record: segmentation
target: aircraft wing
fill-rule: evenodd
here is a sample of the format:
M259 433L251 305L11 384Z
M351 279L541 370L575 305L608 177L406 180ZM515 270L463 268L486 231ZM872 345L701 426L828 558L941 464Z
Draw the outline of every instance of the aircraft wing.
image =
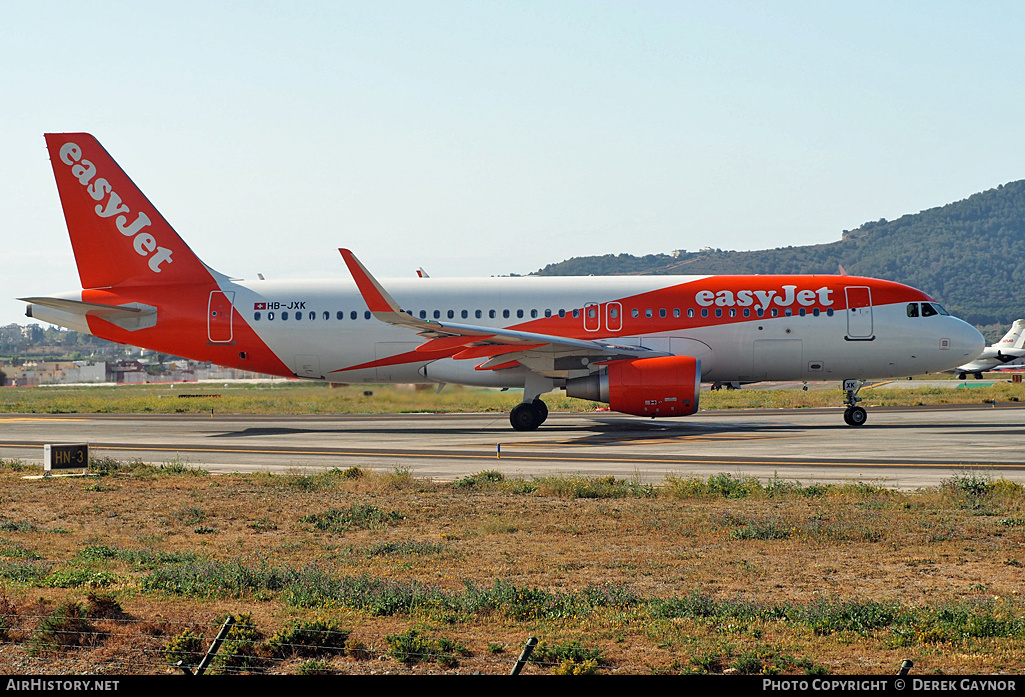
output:
M508 329L417 318L402 309L350 250L339 248L340 252L372 314L383 322L415 330L427 340L416 349L423 352L453 349L455 359L487 358L477 369L483 370L500 369L518 362L549 377L564 376L568 371L585 370L592 364L616 359L666 356L671 354L641 347Z

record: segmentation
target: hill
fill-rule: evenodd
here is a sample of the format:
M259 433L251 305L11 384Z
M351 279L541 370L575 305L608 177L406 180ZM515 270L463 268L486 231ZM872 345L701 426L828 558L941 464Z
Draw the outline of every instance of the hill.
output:
M841 264L848 274L868 276L903 282L924 290L946 306L954 314L977 326L1006 325L1025 315L1025 304L1020 299L1025 282L1025 180L1009 183L950 204L889 221L882 219L843 233L841 240L832 243L741 252L717 250L637 257L626 254L575 258L540 269L535 275L712 274L837 273Z

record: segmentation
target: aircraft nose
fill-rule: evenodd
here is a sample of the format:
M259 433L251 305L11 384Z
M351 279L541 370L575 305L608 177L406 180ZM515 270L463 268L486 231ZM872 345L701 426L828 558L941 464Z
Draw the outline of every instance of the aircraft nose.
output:
M983 351L986 345L984 337L976 328L962 320L951 317L952 325L949 330L950 348L951 353L969 360L977 358Z

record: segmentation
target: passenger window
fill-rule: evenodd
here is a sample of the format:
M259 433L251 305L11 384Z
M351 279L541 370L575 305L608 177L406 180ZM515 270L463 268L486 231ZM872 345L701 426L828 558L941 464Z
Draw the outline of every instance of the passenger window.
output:
M751 312L749 308L744 308L743 313L744 318L750 317Z
M448 310L447 313L447 318L449 319L453 319L454 317L454 311L452 310Z
M479 310L475 310L475 318L479 319L482 318L482 311L478 309Z
M778 315L778 309L774 308L773 307L770 311L771 318L772 317L777 317Z
M536 309L532 309L530 312L530 314L531 318L535 318L538 316L538 312Z
M255 321L259 321L261 318L261 313L259 312L255 312L254 315L254 319Z
M288 320L289 316L289 314L287 311L283 311L285 312L282 312L281 318L284 322L284 320Z
M736 309L731 307L729 310L729 317L736 317Z
M368 320L371 319L372 315L371 311L367 310L364 314L366 319Z
M693 318L695 314L693 308L688 308L687 313L688 318Z
M503 318L504 318L508 319L510 316L510 312L508 309L504 309L502 315L503 313Z
M715 316L718 317L722 317L722 308L716 308L715 312Z
M302 317L302 313L297 311L296 313L295 311L295 320L298 321L302 320L303 316Z
M814 317L818 317L820 314L820 309L818 308L814 308L812 313Z
M314 311L310 311L309 315L309 319L311 320L315 320L316 318L316 312ZM325 320L327 317L327 313L325 313Z
M647 308L645 311L645 317L648 318L652 318L653 316L653 312L651 308Z
M592 319L596 317L596 309L593 305L587 309L587 317Z
M706 319L709 315L708 309L703 307L701 311L701 316Z
M270 321L274 320L274 313L272 312L268 312L267 319Z
M419 315L420 319L426 319L427 315L427 314L426 310L420 310Z
M910 318L919 317L919 307L917 303L909 303L907 306L907 316Z
M792 316L792 308L788 307L785 310L785 316L789 317Z
M468 318L468 311L464 309L464 310L461 311L461 318L465 319Z
M610 317L614 319L619 317L619 308L614 306L609 309L609 313Z
M572 317L575 318L579 318L580 316L580 311L579 309L576 309L572 310Z
M350 312L350 320L354 320L358 319L358 312L354 310Z
M552 315L552 310L550 309L546 309L544 315L546 318L550 318Z
M496 311L493 309L489 311L489 318L493 319L496 318Z
M664 318L667 316L667 312L665 308L660 308L659 313L660 318Z
M679 308L674 308L673 313L673 317L676 318L680 318L681 314L681 312Z
M832 317L834 315L834 311L833 308L827 308L826 313L828 317Z
M558 316L561 318L565 318L566 314L566 312L564 309L560 309L558 312Z
M639 315L639 310L635 308L634 307L631 311L631 316L636 319Z
M524 312L522 309L518 309L516 313L517 318L523 318L524 316Z

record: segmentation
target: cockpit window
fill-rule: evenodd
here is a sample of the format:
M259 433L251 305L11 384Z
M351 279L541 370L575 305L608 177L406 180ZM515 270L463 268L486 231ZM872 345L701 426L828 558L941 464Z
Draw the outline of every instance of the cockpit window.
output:
M929 303L922 303L922 316L925 317L933 316L938 314L937 310Z
M919 308L918 303L909 303L907 306L907 317L919 317Z
M933 303L932 306L937 310L940 315L949 316L949 314L941 305L937 303Z

